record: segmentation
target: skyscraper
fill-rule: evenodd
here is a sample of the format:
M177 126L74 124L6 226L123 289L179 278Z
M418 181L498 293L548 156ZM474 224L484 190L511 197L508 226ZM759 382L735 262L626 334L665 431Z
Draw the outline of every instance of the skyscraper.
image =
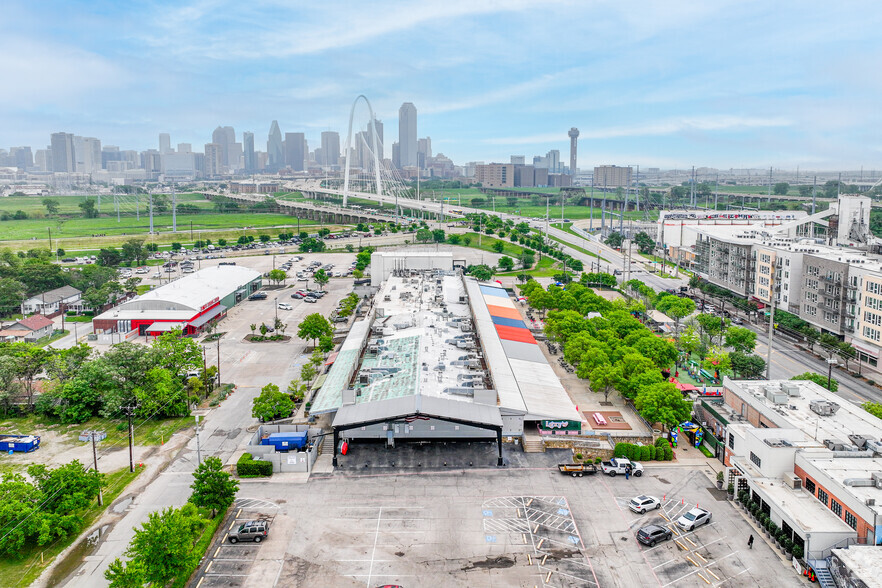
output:
M580 134L579 130L573 126L568 133L570 140L570 175L576 175L577 155L577 141Z
M212 144L217 145L220 150L220 159L222 167L227 165L228 151L228 142L226 128L230 128L218 126L212 133ZM206 168L209 164L207 154L206 152Z
M432 155L431 138L429 137L418 139L418 157L419 167L423 169L427 168Z
M303 171L306 157L305 148L305 133L285 133L285 164L294 171Z
M282 136L278 122L275 120L272 122L267 141L267 148L268 160L267 171L272 172L276 172L284 166L285 162L282 144Z
M403 168L417 165L417 152L418 148L417 139L417 112L415 107L410 101L402 104L399 110L399 167Z
M339 133L334 131L326 131L321 133L322 148L322 152L325 165L330 166L339 165L340 151L340 144Z
M170 135L167 133L159 133L159 148L160 154L165 154L171 152Z
M252 172L256 170L256 162L254 146L254 134L251 132L243 132L244 158L244 167L246 172Z
M60 132L51 134L52 166L53 172L74 172L76 168L76 161L74 151L74 134Z
M222 153L222 146L216 143L207 143L204 148L204 153L203 174L207 177L212 177L220 175L223 166Z

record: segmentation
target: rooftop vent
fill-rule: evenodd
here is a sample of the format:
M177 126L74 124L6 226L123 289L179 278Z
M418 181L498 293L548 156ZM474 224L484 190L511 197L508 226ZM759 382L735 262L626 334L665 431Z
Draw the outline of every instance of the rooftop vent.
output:
M834 451L849 451L850 447L844 442L840 440L830 439L824 439L823 442L827 449Z
M815 400L810 402L810 409L817 414L823 416L831 416L835 414L841 406L837 403L824 400Z
M766 438L765 443L771 447L791 447L792 445L788 440L784 439L778 439Z
M782 391L788 394L789 396L794 397L800 396L800 385L794 382L782 382L781 387Z
M866 450L867 442L873 439L862 435L852 434L848 435L848 439L860 450Z

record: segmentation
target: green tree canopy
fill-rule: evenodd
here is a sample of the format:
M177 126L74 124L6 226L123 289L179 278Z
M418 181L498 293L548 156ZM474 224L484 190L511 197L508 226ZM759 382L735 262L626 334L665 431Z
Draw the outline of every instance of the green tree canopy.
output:
M280 391L277 385L270 383L263 387L260 394L253 399L252 416L262 421L270 421L275 419L288 417L294 411L294 404L290 396Z
M237 481L231 479L228 472L223 471L223 464L218 457L209 456L204 459L194 472L194 480L191 486L193 492L188 501L199 507L211 509L213 518L218 511L226 509L233 503L239 485Z
M313 279L320 287L324 287L328 282L330 278L327 273L324 269L320 269L313 275Z
M756 333L746 328L734 326L730 326L725 333L725 345L731 348L735 351L743 353L750 353L754 351L756 344Z
M315 341L324 336L333 336L333 329L329 321L325 317L318 313L313 313L304 318L298 328L298 337L305 340L312 340L315 347Z
M833 392L838 392L838 383L836 379L831 378L829 386L828 385L828 379L826 376L816 373L810 372L806 372L792 377L791 380L806 380L811 381Z
M643 388L635 399L635 406L642 416L650 423L661 423L670 428L690 418L692 407L690 402L684 400L681 393L674 384L666 382L649 385Z

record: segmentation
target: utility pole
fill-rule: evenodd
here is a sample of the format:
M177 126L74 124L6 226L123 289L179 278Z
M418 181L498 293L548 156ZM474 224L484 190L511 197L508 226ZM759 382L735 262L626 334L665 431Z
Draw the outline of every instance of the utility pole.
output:
M176 233L177 229L176 228L176 193L174 184L172 184L172 202L173 212L172 216L173 226L173 233Z
M135 407L131 406L127 406L122 408L126 413L128 420L129 445L130 461L130 472L134 472L133 447L133 433L134 435L132 418L133 416L133 411Z
M776 283L777 259L773 265L770 277L770 286L771 312L769 321L768 344L766 364L766 380L770 380L771 359L774 328L774 318L776 302L776 292L775 294Z
M197 451L197 464L201 466L201 451L199 431L199 415L195 415L196 426L195 431L196 431Z
M593 173L592 175L591 192L589 202L589 231L593 232L593 202L594 188L594 184Z
M154 232L153 205L153 196L152 191L149 195L149 233L152 235Z
M98 473L97 455L96 442L96 433L93 429L90 434L92 444L94 469ZM98 505L101 506L103 505L103 495L99 484L98 495Z

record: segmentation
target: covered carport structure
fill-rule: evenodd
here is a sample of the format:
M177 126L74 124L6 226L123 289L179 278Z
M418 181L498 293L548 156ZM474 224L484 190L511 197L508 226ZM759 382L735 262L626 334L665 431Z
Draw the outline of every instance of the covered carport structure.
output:
M357 430L362 433L359 438L368 437L394 439L396 426L404 425L404 432L400 437L406 439L436 439L448 436L449 428L446 432L440 424L453 425L458 432L450 437L469 438L459 427L463 426L477 430L473 437L482 438L495 435L498 452L498 466L503 466L502 447L502 419L498 406L416 394L408 396L368 402L343 404L337 411L332 425L334 438L333 465L338 466L337 453L341 436L347 432Z

